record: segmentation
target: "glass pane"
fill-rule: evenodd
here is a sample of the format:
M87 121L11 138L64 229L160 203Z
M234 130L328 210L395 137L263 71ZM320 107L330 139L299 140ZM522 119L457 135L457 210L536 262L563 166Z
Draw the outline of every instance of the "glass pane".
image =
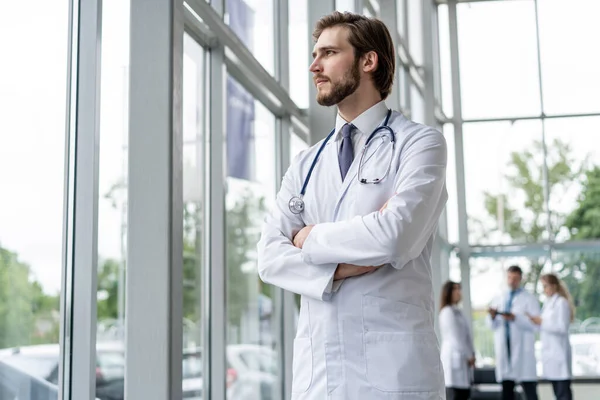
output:
M446 207L447 220L448 224L448 241L451 243L458 243L459 238L458 215L458 199L457 186L456 163L456 154L454 134L454 126L451 124L445 124L443 127L444 136L446 140L448 157L447 162L447 167L446 182L448 194L448 199Z
M423 97L415 85L411 85L410 89L411 99L411 119L416 122L421 123L425 123L425 103Z
M59 331L60 313L59 299L61 290L64 186L65 176L65 128L68 28L68 2L53 2L35 0L28 2L0 2L0 32L2 52L6 55L0 66L0 190L0 396L7 399L38 400L38 394L49 400L58 398ZM19 385L31 388L31 392L17 392Z
M533 1L501 1L458 4L458 27L463 119L532 115L539 115L541 111L539 92L539 81L535 25L535 13ZM506 21L511 21L509 30Z
M553 229L558 242L569 240L571 236L575 239L587 239L589 234L572 229L572 234L569 230L567 221L578 218L578 214L584 210L586 205L578 202L580 195L593 192L594 179L596 172L594 168L600 164L600 117L548 119L545 122L545 128L548 151L549 176L551 184L550 205ZM591 174L588 180L587 173Z
M296 135L292 133L291 137L290 146L290 160L292 161L300 152L309 148L308 144L301 139L301 138Z
M274 296L277 289L262 282L257 274L256 244L259 238L264 212L273 205L276 191L275 161L275 117L261 104L253 99L237 81L228 78L227 139L228 169L226 204L226 252L227 372L228 399L279 399L276 382L280 374L277 361L278 335L279 327L275 312ZM268 369L256 362L259 358L268 360Z
M600 91L600 57L597 51L591 50L597 47L597 39L600 35L600 27L597 22L600 11L600 3L596 0L571 0L566 7L564 1L556 0L545 0L539 2L540 33L540 48L541 54L545 112L549 114L594 112L600 112L600 101L597 96ZM557 25L562 28L556 30Z
M201 299L203 284L203 245L204 238L202 229L204 222L204 168L205 164L204 153L205 149L204 145L205 107L204 100L205 92L204 83L205 73L204 68L205 50L187 34L184 37L183 84L183 195L184 208L183 223L183 319L183 380L182 385L184 398L201 398L202 394L203 363L201 346L203 342L202 307Z
M422 5L422 0L408 0L408 19L409 37L408 35L409 43L409 52L412 57L414 62L418 65L423 65L423 28Z
M451 63L449 29L449 22L448 7L444 4L440 4L438 7L438 18L440 51L440 67L441 79L442 101L442 107L444 112L447 117L451 118L453 114L452 85Z
M501 244L531 242L539 242L548 238L546 227L547 218L544 206L543 162L542 137L542 128L540 120L526 120L512 123L504 122L468 123L463 127L464 139L466 200L469 228L469 242L483 244Z
M487 325L485 321L488 308L494 304L494 300L507 289L506 276L506 269L513 264L522 267L524 274L524 282L523 287L532 293L535 282L540 272L545 266L547 261L546 257L530 257L516 256L514 257L490 258L472 258L470 262L471 294L474 342L476 351L477 367L490 367L495 365L494 337L493 332ZM530 273L535 270L535 274Z
M100 399L110 395L119 398L124 395L125 353L125 281L127 242L127 183L128 139L129 33L129 3L116 0L107 0L103 2L102 35L100 140L98 226L98 278L97 311L96 394Z
M231 28L238 36L243 43L252 53L255 57L269 73L274 74L274 39L275 35L274 24L274 5L273 0L226 0L226 14L225 19Z
M289 26L288 33L289 37L290 77L290 95L293 101L301 108L308 108L309 104L309 86L311 82L310 78L309 67L310 63L309 58L309 47L308 0L289 0Z
M598 282L600 278L600 252L573 252L561 251L553 253L553 269L567 286L576 306L575 319L570 328L570 340L572 351L572 372L575 377L600 377L600 298L598 294ZM600 235L592 235L596 238L600 238Z
M406 34L405 25L405 2L408 0L398 0L396 1L397 5L397 18L398 30L401 37L405 38Z

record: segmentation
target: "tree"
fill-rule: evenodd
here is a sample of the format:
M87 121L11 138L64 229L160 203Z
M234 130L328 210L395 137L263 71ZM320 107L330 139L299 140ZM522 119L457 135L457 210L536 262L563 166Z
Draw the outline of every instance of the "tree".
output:
M567 255L563 257L563 267L560 273L572 294L577 306L577 317L582 320L591 317L596 317L600 315L600 292L597 287L600 280L600 259L595 254L584 254ZM574 240L600 239L600 167L596 166L586 173L578 201L578 206L568 217L565 224Z
M505 178L508 184L508 191L501 193L484 192L485 200L485 207L489 217L488 224L480 222L485 228L484 237L488 237L492 234L500 238L508 236L513 242L522 243L535 243L554 238L564 226L566 215L554 209L548 217L546 212L544 190L544 153L541 141L534 141L530 149L520 152L512 152ZM569 186L581 173L584 163L578 168L569 144L559 139L555 139L547 148L548 190L551 198L561 198L566 192ZM535 289L546 259L541 257L531 257L531 269L525 280L532 284Z

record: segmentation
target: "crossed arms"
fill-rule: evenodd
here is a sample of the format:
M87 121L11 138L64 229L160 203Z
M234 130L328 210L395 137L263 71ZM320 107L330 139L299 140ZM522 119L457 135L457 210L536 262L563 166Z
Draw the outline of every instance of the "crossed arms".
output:
M406 263L420 255L435 227L447 199L445 187L446 155L446 146L442 135L433 129L413 135L402 148L399 167L394 182L395 194L380 210L344 221L330 222L305 227L302 217L291 213L288 207L288 200L299 191L299 184L302 180L297 167L297 158L285 175L272 213L266 217L258 247L258 272L263 281L299 294L322 300L329 300L332 295L334 276L341 279L349 274L372 270L374 266L389 264L398 269L402 268Z

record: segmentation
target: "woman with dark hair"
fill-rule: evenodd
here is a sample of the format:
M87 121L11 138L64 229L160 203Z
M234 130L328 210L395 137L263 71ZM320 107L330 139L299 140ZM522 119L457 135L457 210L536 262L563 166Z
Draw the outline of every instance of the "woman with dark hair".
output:
M471 369L475 363L475 355L471 332L467 320L462 311L457 307L462 298L461 285L448 280L442 287L441 295L439 321L442 338L441 351L441 359L443 364L446 390L448 400L466 400L470 398L471 376Z
M574 319L575 311L572 299L564 283L555 274L547 274L540 277L546 298L540 317L530 316L531 321L539 326L542 348L541 357L543 373L543 377L552 383L554 393L557 400L572 400L571 381L571 349L569 337L569 326Z

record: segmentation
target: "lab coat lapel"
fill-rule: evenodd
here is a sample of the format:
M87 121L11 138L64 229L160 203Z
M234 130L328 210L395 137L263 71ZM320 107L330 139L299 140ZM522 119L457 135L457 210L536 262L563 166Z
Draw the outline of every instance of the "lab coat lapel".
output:
M350 168L343 182L341 182L341 174L339 175L341 184L336 201L334 215L334 220L337 220L338 214L341 207L341 203L345 198L347 193L350 186L355 183L358 171L358 166L362 149L354 155L355 156Z

